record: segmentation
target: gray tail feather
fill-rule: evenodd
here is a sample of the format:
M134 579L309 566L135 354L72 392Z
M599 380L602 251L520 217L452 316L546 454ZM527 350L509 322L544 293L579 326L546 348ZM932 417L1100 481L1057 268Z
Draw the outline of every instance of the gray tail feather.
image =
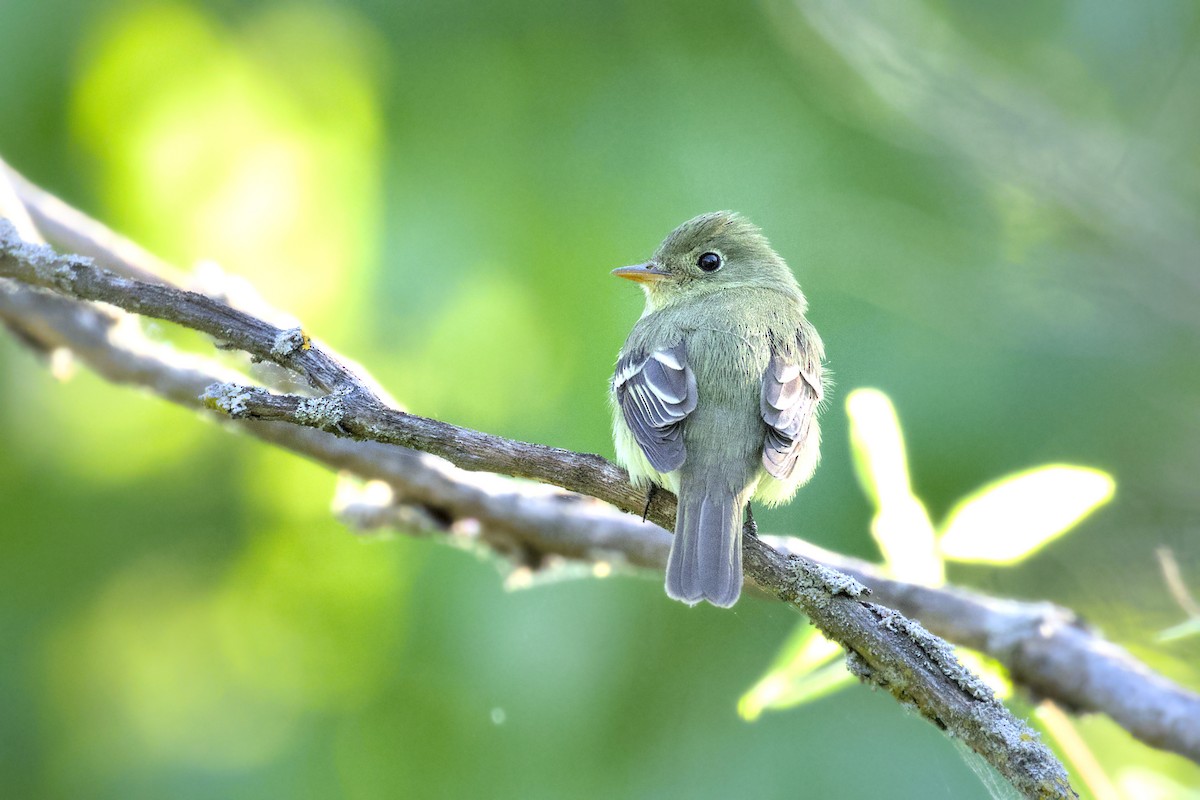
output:
M666 593L672 598L693 605L704 599L718 607L730 607L738 600L742 585L741 502L734 492L724 487L714 491L701 482L696 487L683 480L680 490L678 512L666 576Z

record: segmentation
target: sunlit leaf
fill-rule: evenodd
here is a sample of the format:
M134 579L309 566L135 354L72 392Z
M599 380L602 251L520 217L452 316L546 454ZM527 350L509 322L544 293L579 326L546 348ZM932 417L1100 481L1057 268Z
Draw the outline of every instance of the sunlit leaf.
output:
M937 551L934 527L924 506L916 497L910 496L889 499L872 520L871 532L883 555L885 569L893 577L910 582L933 586L941 585L945 580L943 561Z
M852 391L845 402L849 420L852 453L856 474L864 490L879 509L889 498L902 498L911 495L904 441L895 409L887 395L876 389L866 388Z
M809 671L827 662L841 652L840 646L828 639L816 628L806 621L801 621L784 642L768 670L768 674L791 669L796 674Z
M763 710L772 709L776 710L794 707L829 695L854 682L855 678L846 668L844 662L837 661L818 668L802 676L786 680L779 677L768 678L755 687L759 691L745 695L739 702L738 711L743 718L751 721L757 718Z
M903 435L894 406L885 394L875 389L859 389L851 393L847 400L852 452L857 475L864 490L875 504L877 513L872 523L871 531L881 551L888 572L899 579L929 585L938 585L944 582L944 568L936 547L934 529L924 505L911 492Z
M1200 618L1194 618L1164 630L1159 633L1157 639L1161 642L1173 641L1186 638L1193 636L1200 635Z
M791 707L829 694L853 680L842 663L828 663L841 653L841 648L807 623L801 623L785 642L774 662L765 675L740 698L738 706L739 715L750 721L758 718L765 709Z
M1128 767L1117 772L1117 783L1122 797L1140 800L1200 800L1200 789L1185 786L1169 776L1144 767Z
M1111 499L1115 490L1115 481L1109 474L1098 470L1070 465L1047 465L1007 476L982 488L961 501L949 514L939 545L944 557L960 561L996 563L1012 563L1027 557L1055 538L1068 531L1091 512Z

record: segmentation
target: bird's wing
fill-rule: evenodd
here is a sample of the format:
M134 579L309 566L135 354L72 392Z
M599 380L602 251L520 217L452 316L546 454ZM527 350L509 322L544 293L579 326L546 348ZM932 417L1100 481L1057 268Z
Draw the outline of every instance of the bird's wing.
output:
M772 346L771 359L762 381L760 405L761 415L768 426L763 446L762 462L768 474L785 481L792 474L812 425L816 410L823 396L820 359L799 334L797 338L796 347L790 351Z
M653 469L664 473L676 470L684 463L686 452L681 422L697 405L697 388L695 376L686 361L686 345L682 341L674 346L653 351L649 355L633 352L622 355L617 364L613 382L614 391L624 419Z

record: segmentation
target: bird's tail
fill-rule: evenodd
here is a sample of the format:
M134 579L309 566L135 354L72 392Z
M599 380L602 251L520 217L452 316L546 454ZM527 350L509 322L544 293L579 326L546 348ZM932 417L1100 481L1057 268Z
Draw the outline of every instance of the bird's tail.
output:
M718 607L730 607L738 600L742 585L741 515L742 501L729 487L706 485L705 481L681 480L676 525L666 575L666 593L672 598L693 605L704 599Z

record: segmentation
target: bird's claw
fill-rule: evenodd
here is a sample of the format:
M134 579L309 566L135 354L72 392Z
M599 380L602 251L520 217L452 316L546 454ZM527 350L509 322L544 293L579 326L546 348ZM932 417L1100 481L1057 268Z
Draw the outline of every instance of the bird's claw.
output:
M744 535L757 539L758 532L758 528L753 516L751 504L748 501L745 508L746 514L746 519L743 526L743 531Z
M657 494L658 488L656 484L651 483L647 492L647 496L642 518L642 523L646 522L651 505L656 494Z

